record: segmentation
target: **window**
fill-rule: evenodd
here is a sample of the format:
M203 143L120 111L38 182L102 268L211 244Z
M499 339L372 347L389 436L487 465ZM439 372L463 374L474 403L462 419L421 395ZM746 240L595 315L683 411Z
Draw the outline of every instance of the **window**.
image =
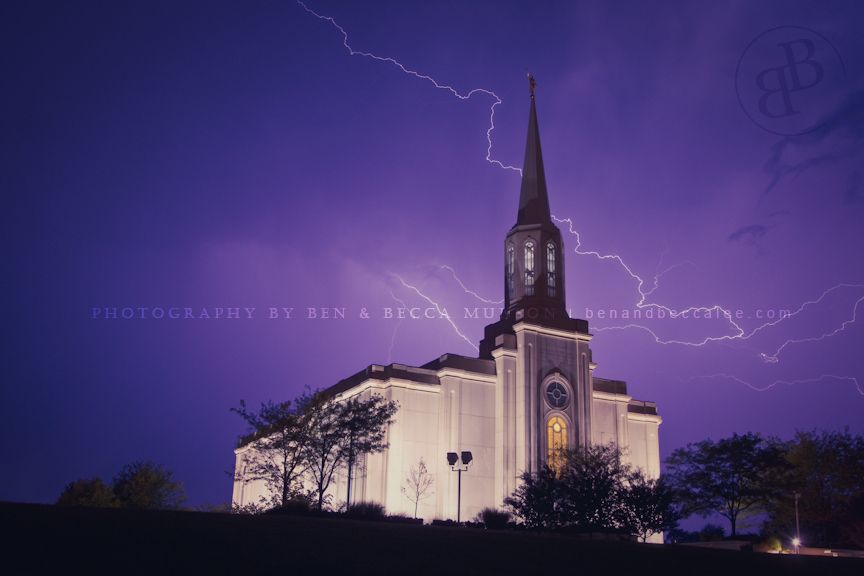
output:
M556 381L549 384L546 389L546 398L549 405L555 408L563 408L568 404L569 396L568 392L562 383Z
M535 267L534 260L534 242L529 240L525 245L525 253L524 257L525 267L525 296L534 296L534 271Z
M547 461L549 466L558 471L563 465L563 456L562 451L567 450L567 425L565 420L559 416L552 416L547 423L547 446L548 456Z
M555 297L557 292L556 279L557 281L556 260L556 248L554 242L549 242L546 246L546 251L547 261L546 265L547 273L547 295L550 297Z
M514 281L515 259L515 250L513 245L509 245L507 251L507 268L506 272L507 278L508 296L512 301L514 294Z

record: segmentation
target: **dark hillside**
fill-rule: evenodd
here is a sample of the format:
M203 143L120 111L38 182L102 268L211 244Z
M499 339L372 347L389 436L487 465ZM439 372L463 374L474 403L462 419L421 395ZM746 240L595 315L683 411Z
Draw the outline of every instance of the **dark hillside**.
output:
M702 575L787 574L864 574L864 561L855 559L799 557L579 539L570 536L459 528L435 527L337 519L278 516L248 516L198 512L151 512L114 509L78 509L39 505L0 503L0 522L2 526L3 574L74 574L95 573L128 574L395 574L478 574L513 575L577 573L582 574L618 574L633 573Z

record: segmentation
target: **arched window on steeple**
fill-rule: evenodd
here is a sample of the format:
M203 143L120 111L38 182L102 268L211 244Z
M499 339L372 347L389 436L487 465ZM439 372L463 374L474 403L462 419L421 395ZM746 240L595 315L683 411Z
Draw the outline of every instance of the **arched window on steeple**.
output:
M535 272L535 260L534 262L535 249L533 241L529 240L525 244L524 264L525 276L525 288L524 292L526 296L534 296Z
M547 276L547 295L550 297L555 297L557 293L557 280L556 257L556 245L552 242L548 242L546 246L546 254L547 260L546 264Z
M509 243L507 250L506 274L507 280L508 296L512 302L514 296L514 284L515 262L515 250L513 245Z

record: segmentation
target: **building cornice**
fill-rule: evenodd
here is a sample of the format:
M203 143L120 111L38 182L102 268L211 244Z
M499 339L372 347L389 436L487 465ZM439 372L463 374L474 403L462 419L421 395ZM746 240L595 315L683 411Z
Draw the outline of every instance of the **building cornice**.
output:
M450 367L440 369L437 373L438 378L449 377L457 377L463 379L480 381L493 384L497 382L497 374L490 375L478 373Z
M369 379L364 381L353 387L334 396L334 400L345 400L370 389L385 390L389 388L401 388L425 392L440 393L440 384L429 384L396 378L389 378L385 380Z
M503 347L499 347L492 350L491 353L492 357L496 360L500 357L505 356L515 358L517 357L517 350Z
M571 331L554 328L531 323L527 321L521 321L513 325L513 329L516 334L523 331L535 332L550 336L569 339L577 339L588 343L594 337L590 334L586 334L578 331Z
M629 403L633 399L632 396L624 394L615 394L601 391L593 390L593 398L597 400L606 400L624 403Z
M645 414L640 413L628 412L627 417L628 421L637 421L641 422L654 423L659 426L663 420L659 415Z

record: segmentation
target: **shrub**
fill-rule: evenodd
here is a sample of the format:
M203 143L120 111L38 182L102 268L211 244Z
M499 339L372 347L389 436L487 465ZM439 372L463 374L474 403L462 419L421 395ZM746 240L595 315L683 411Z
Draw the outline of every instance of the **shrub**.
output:
M511 519L511 515L509 512L500 510L493 508L485 508L478 513L474 520L475 522L480 523L487 529L501 529L506 528Z
M456 526L460 525L454 520L450 519L433 519L432 526Z
M267 510L265 513L269 514L284 515L305 515L310 513L310 506L308 500L301 498L292 498L282 505L276 506Z
M388 515L382 519L387 522L397 523L412 524L416 524L423 525L423 520L419 518L415 518L402 514L397 514L395 515Z
M58 499L57 504L67 506L98 507L117 507L119 504L111 488L98 478L91 479L79 479L68 484Z
M167 468L150 462L134 462L123 467L114 479L112 485L113 491L121 506L136 509L177 509L186 500L185 491L181 482L174 480L173 475Z
M230 511L233 514L241 514L254 515L264 513L268 510L262 505L253 503L249 503L242 506L232 503Z
M372 519L383 519L385 516L385 507L381 504L374 502L357 502L352 504L350 509L346 512L346 516L353 518Z
M723 540L725 536L725 532L723 527L715 524L707 523L699 532L699 541L716 541Z

